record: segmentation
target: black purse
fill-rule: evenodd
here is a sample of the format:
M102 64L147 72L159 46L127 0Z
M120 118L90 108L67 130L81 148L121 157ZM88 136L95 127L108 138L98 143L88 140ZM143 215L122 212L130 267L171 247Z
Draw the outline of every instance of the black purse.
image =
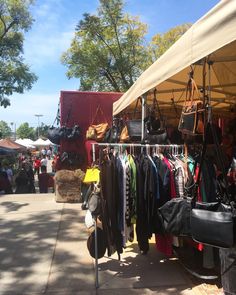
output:
M178 236L191 236L190 220L191 204L192 199L190 198L173 198L158 209L159 213L162 218L162 222L164 230L165 233L172 234Z
M129 120L126 121L129 137L130 141L136 142L140 142L141 141L142 131L142 120L140 119L135 119L136 111L137 111L138 103L140 102L141 106L142 104L141 98L138 98L136 104L133 115L133 118Z
M227 193L227 181L225 185L226 194L225 195L221 189L218 194L218 202L210 203L204 203L196 202L198 188L200 180L201 171L206 150L206 141L204 141L202 152L197 180L191 187L192 196L184 198L174 198L167 202L161 207L158 210L163 221L163 226L166 233L173 234L177 236L191 236L195 241L215 247L228 248L235 245L235 227L236 213L235 204ZM206 134L213 128L211 124L207 124ZM217 151L221 151L218 147ZM218 155L221 160L223 158ZM222 172L224 175L224 171L222 168Z
M144 139L146 143L155 144L163 144L167 143L168 137L164 119L161 113L158 102L156 96L156 88L154 91L153 105L149 111L149 115L144 119L145 128L144 133Z
M222 162L222 158L223 158L220 154L221 151L219 145L217 137L215 132L214 127L211 123L208 123L206 130L206 134L211 130L216 145L217 155L218 159L221 165L222 174L224 179L225 185L225 195L222 190L218 195L219 201L216 203L198 203L193 202L190 218L191 233L192 237L195 241L215 247L225 248L229 248L235 245L235 232L236 210L235 203L230 197L227 190L227 179L225 173L224 166ZM206 139L204 142L201 161L195 191L196 193L199 182L202 164L206 150ZM195 194L193 201L197 200Z
M60 145L60 137L61 139L60 132L60 127L50 127L48 130L48 134L47 136L49 140L53 143L57 145Z

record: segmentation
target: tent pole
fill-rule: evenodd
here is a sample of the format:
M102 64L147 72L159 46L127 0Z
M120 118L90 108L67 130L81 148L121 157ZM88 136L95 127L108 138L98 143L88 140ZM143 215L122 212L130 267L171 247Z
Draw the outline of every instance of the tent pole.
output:
M141 96L142 100L142 123L141 127L142 126L141 140L143 143L144 137L144 126L145 128L144 124L144 120L146 115L146 99L147 95L145 94Z

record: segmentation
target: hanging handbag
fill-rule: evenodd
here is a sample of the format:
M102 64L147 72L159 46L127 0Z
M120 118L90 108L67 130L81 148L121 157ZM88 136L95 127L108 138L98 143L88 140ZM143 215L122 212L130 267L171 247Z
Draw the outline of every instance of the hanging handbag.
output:
M97 108L93 119L92 122L88 128L88 129L86 132L86 139L90 139L98 141L102 141L104 138L105 134L109 127L107 120L103 111L102 110L100 104ZM104 119L104 123L96 124L95 123L97 117L99 112L100 112Z
M140 119L135 119L137 109L139 101L140 101L141 105L142 103L141 98L138 98L136 104L133 115L133 118L129 120L128 119L126 123L127 125L128 132L130 140L130 141L134 142L141 141L142 129L142 120Z
M47 138L53 143L57 145L60 145L60 127L53 127L53 126L48 129L48 134Z
M130 141L130 139L127 126L126 124L122 129L120 136L120 141L121 143L125 143Z
M236 216L236 210L235 203L232 201L227 189L227 179L222 161L221 150L218 141L216 133L212 124L208 123L206 130L206 136L211 130L216 147L217 152L217 156L221 166L221 170L224 178L225 186L225 191L226 195L224 195L222 190L218 195L219 201L216 203L195 203L196 197L194 197L194 201L192 207L190 218L191 233L192 237L195 241L215 247L225 248L229 248L235 245L235 240L236 230L235 226ZM206 139L204 142L201 161L199 169L199 172L195 190L195 195L199 183L201 170L204 157L206 150Z
M96 167L92 167L94 168L88 168L86 171L85 176L83 181L84 183L99 182L100 178L100 170Z
M179 123L178 128L178 130L182 132L183 134L192 135L203 135L204 131L204 116L205 110L203 101L201 100L200 99L198 88L193 78L190 78L188 82L186 93L186 96ZM194 94L196 93L198 98L194 100Z
M100 193L96 192L92 192L92 193L88 201L88 208L92 215L93 216L97 216L101 214L102 204L101 200L101 196Z
M96 140L97 137L96 130L94 127L90 126L89 126L86 132L86 139L92 140Z
M148 115L144 120L145 127L144 134L144 139L146 143L155 144L162 144L167 143L168 135L167 137L167 132L164 119L161 113L158 102L156 96L156 90L155 88L154 93L153 103Z
M163 226L165 233L172 234L176 236L191 236L190 220L191 204L192 199L190 198L173 198L158 209L158 210L163 221Z
M113 122L111 127L106 131L104 138L104 142L107 143L118 143L119 141L121 130L121 121L117 118L113 118Z

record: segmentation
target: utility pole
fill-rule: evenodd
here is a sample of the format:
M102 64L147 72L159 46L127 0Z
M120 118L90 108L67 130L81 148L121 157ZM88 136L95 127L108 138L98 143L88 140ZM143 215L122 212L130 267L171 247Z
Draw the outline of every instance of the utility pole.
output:
M35 115L38 119L38 139L40 135L39 129L40 125L40 117L44 116L41 114L35 114Z

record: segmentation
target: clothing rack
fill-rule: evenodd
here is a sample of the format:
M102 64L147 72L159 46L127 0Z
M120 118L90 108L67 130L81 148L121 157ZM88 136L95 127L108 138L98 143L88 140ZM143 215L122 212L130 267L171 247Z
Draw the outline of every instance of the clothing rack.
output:
M174 152L178 151L180 149L184 150L184 145L170 144L150 144L132 143L92 143L92 153L93 163L96 159L95 148L96 145L100 147L118 147L122 148L123 147L125 148L130 147L128 148L136 147L147 148L148 151L149 149L150 148L155 148L159 149L163 148L167 148L173 151Z
M173 152L177 152L181 147L182 151L184 149L184 145L170 144L151 144L131 143L92 143L92 155L93 161L94 163L96 159L95 148L96 145L100 147L125 147L140 147L147 148L148 151L150 147L151 148L158 148L156 149L167 148L173 150ZM97 224L96 220L94 220L95 224L95 284L96 290L99 286L98 271L98 252L97 229Z

